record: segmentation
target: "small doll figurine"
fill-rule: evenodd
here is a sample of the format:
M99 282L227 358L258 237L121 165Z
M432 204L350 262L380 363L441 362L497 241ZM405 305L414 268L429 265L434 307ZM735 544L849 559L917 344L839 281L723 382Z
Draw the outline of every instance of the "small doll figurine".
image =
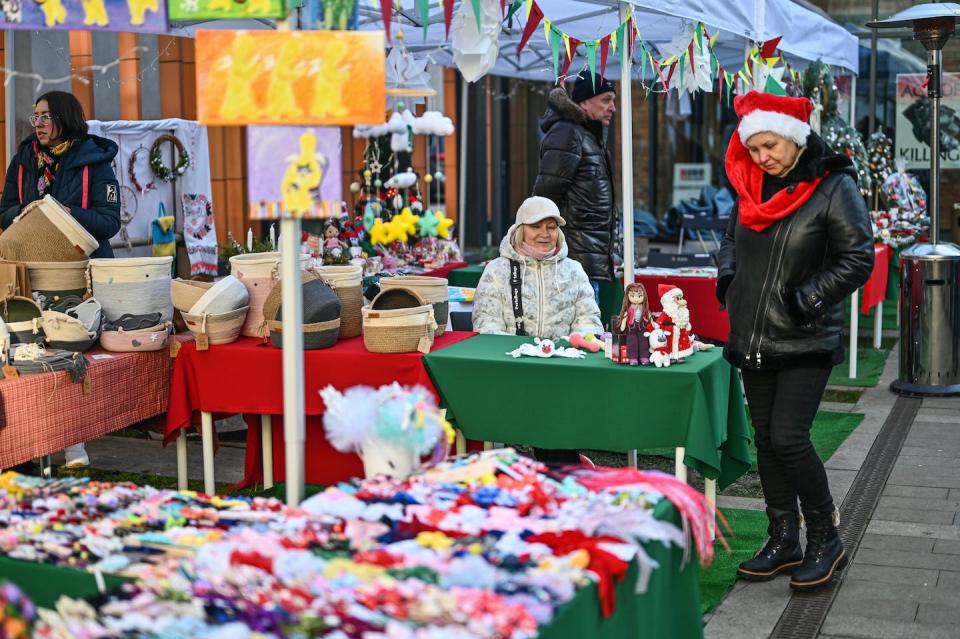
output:
M340 233L340 226L338 220L330 219L324 229L324 253L328 253L334 257L339 257L344 249L347 248L346 244L339 239Z
M632 366L649 364L650 358L649 339L644 335L654 328L647 295L642 283L633 283L626 288L622 308L618 318L617 332L626 336L627 354L628 363Z

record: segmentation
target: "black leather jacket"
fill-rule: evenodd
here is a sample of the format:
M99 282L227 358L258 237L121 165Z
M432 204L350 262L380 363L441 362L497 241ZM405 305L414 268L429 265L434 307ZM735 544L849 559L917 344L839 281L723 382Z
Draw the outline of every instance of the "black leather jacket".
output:
M730 363L741 368L768 369L811 358L843 360L844 301L870 277L874 258L872 230L864 201L858 189L850 159L831 153L813 133L807 148L788 180L772 185L774 189L790 182L805 181L829 171L814 193L801 208L758 233L738 223L736 207L732 215L719 253L718 294L728 309L731 329L723 354ZM765 196L769 188L765 180Z
M603 128L599 122L587 119L583 111L567 94L563 88L556 88L550 94L547 111L541 120L540 126L545 135L540 146L540 166L533 190L534 195L547 197L556 203L566 223L563 230L569 250L569 257L578 261L591 279L612 280L614 271L612 261L615 215L615 206L611 162L603 136Z

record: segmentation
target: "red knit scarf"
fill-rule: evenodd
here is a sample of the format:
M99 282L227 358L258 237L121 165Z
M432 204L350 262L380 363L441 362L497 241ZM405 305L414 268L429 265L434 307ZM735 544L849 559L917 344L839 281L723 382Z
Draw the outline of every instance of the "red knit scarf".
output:
M788 216L800 208L814 193L826 174L819 176L811 181L800 182L794 185L792 189L783 189L764 202L762 198L763 181L765 172L751 160L749 150L739 141L739 133L735 132L728 147L725 162L727 176L738 196L738 206L739 222L750 229L758 232L762 231L778 220Z

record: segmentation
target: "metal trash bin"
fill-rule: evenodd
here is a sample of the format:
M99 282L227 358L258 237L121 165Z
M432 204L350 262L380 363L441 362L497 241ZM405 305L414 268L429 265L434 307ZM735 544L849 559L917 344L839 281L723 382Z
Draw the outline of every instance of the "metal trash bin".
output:
M900 326L900 346L899 379L891 383L891 390L904 395L960 395L960 247L949 243L935 244L918 244L901 255Z

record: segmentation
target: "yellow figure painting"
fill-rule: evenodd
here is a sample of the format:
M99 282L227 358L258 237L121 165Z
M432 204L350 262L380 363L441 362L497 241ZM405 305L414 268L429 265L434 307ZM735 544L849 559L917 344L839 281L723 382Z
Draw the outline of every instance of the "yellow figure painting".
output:
M52 27L65 22L67 15L67 11L60 0L47 0L39 5L45 17L45 26Z
M268 98L268 110L275 118L283 118L298 117L303 115L303 111L297 103L294 88L294 82L302 76L302 70L305 64L301 57L301 51L297 37L290 36L284 44L276 64L271 75L269 88L267 92Z
M82 6L85 14L84 25L89 26L107 26L109 21L107 12L104 0L82 0Z
M231 9L231 0L211 0L208 6L208 11L221 11L226 12Z
M248 4L245 13L251 15L263 15L268 14L271 10L271 4L270 0L248 0Z
M349 77L346 62L347 44L339 39L330 42L325 48L318 70L314 78L311 114L316 117L324 116L338 118L345 116L348 111L342 100L343 88Z
M313 191L319 188L327 162L326 158L318 154L316 150L317 139L313 130L309 129L300 136L300 151L298 155L290 157L281 184L284 213L300 216L308 214L313 207L314 199Z
M260 62L254 39L244 32L238 32L233 41L232 51L229 58L227 86L220 109L220 117L231 120L244 118L251 119L257 117L261 110L257 107L253 90L253 82L259 71Z
M144 24L145 15L147 11L158 12L158 0L126 0L130 14L130 25L137 26Z

